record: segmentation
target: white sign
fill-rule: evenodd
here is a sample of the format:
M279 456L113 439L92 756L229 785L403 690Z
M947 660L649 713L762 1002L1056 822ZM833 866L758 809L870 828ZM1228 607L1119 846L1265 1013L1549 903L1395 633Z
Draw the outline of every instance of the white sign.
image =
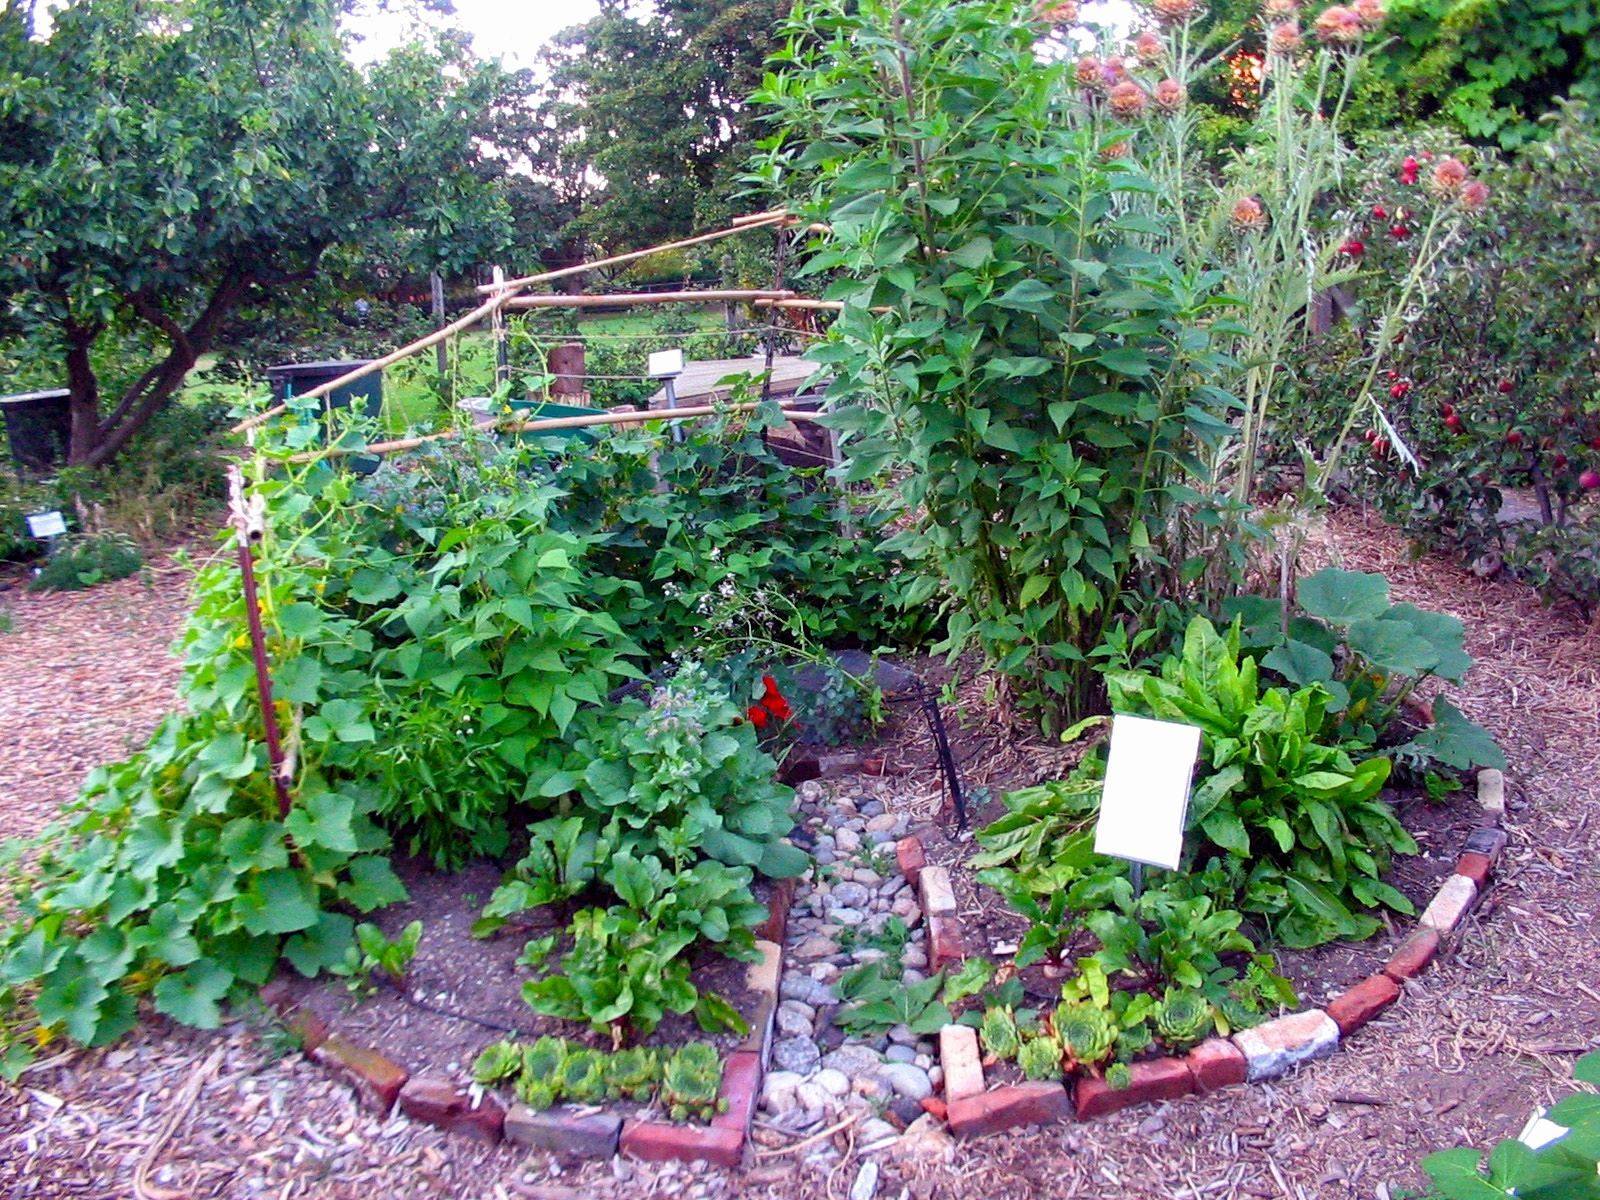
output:
M648 360L648 375L652 378L660 378L675 377L683 372L685 364L684 351L680 348L651 353Z
M1200 744L1201 731L1197 727L1118 714L1113 720L1108 760L1094 847L1095 852L1167 869L1176 869L1180 863L1192 772Z
M35 538L47 538L64 535L67 529L61 511L53 511L28 515L27 521L31 535Z

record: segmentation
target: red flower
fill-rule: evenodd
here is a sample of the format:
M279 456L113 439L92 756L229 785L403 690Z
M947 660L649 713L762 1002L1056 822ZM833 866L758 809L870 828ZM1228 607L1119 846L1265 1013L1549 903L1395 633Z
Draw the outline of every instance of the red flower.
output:
M1411 389L1411 383L1403 380L1392 385L1390 389L1390 394L1393 399L1399 400L1404 398L1408 394Z
M1510 394L1514 389L1514 383L1509 379L1503 379L1497 385L1498 389L1501 394Z
M1391 236L1398 240L1403 240L1409 236L1410 232L1406 226L1399 224L1394 224L1389 231Z
M1420 164L1414 156L1407 156L1403 161L1399 177L1402 184L1407 185L1416 185L1420 168Z
M768 673L762 677L763 694L758 707L768 716L779 721L786 721L792 718L793 712L789 702L782 694L774 677Z
M1340 246L1340 253L1353 258L1359 258L1364 254L1365 248L1364 243L1358 239L1349 239Z
M757 730L763 729L767 724L770 718L768 712L761 705L752 705L747 710L746 715Z
M1380 204L1376 204L1372 207L1371 214L1376 220L1385 220L1388 216L1388 211Z

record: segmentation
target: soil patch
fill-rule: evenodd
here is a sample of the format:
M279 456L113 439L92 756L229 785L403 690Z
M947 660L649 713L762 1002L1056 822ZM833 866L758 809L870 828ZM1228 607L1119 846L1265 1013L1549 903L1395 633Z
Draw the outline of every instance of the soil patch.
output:
M495 863L478 862L452 873L438 871L423 859L397 859L395 868L411 899L383 910L369 918L392 940L412 920L422 921L423 933L403 986L380 982L369 995L354 994L342 979L327 977L310 980L289 974L292 1000L355 1042L378 1050L414 1074L430 1073L463 1078L484 1046L506 1037L527 1041L549 1033L609 1051L610 1039L573 1022L540 1016L523 999L522 986L535 972L517 962L528 940L566 927L565 915L548 908L529 911L487 939L472 936L472 928L504 873ZM749 1020L759 998L746 987L747 964L707 950L694 958L691 975L698 990L720 994ZM700 1029L692 1015L668 1014L643 1045L677 1046L692 1040L707 1040L727 1052L743 1038L727 1032L711 1035ZM762 880L754 888L758 900L765 902L771 887ZM563 938L548 960L554 964L567 947Z

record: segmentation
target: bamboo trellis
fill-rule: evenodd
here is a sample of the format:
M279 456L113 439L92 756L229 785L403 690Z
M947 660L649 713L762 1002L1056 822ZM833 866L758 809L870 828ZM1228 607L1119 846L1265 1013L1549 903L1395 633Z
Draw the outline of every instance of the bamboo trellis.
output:
M512 300L534 284L551 282L607 267L621 265L661 253L711 242L760 228L789 224L795 220L783 209L738 218L729 227L701 235L606 258L479 287L479 293L492 293L489 299L441 329L303 393L297 400L322 398L336 390L415 355L475 325L510 304ZM288 404L278 404L238 422L230 431L237 434L257 427L288 410ZM538 306L570 306L586 297L528 297L540 302ZM605 298L601 303L619 303L623 298ZM762 292L763 296L777 298L773 292ZM696 301L712 293L695 294Z

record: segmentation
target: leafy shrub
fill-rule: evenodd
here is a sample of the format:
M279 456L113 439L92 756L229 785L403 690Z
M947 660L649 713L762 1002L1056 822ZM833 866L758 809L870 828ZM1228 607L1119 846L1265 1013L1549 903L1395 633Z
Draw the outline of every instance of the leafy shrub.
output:
M1435 677L1459 684L1473 662L1464 647L1465 630L1458 618L1389 601L1388 583L1382 575L1325 568L1301 581L1296 596L1299 613L1285 622L1281 601L1243 596L1224 604L1224 611L1248 622L1241 632L1242 643L1265 668L1295 686L1321 686L1329 696L1328 711L1338 717L1329 734L1370 746L1393 743L1386 735L1405 698L1422 682ZM1464 717L1443 697L1434 700L1435 726L1390 751L1395 759L1415 769L1437 764L1461 772L1476 766L1505 767L1505 760L1488 733Z
M1006 677L1021 705L1056 727L1078 720L1102 699L1090 655L1158 580L1180 590L1204 569L1175 535L1187 515L1212 507L1190 484L1194 456L1224 433L1228 398L1209 385L1224 364L1212 345L1222 307L1217 278L1151 247L1165 215L1130 214L1125 201L1151 185L1125 158L1101 150L1126 140L1129 129L1090 130L1061 121L1060 100L1072 91L1067 64L1037 55L1044 24L1016 0L953 4L940 0L806 0L785 27L790 42L758 99L775 109L775 129L760 173L795 211L832 229L810 249L805 274L837 273L826 294L846 307L810 358L826 365L855 480L902 468L907 521L887 545L907 559L907 604L944 603L951 653L973 645Z
M369 790L330 778L310 752L300 762L293 810L281 816L268 768L247 640L237 633L243 612L236 567L223 561L201 569L196 580L196 612L184 632L183 713L165 719L146 748L127 761L94 770L59 828L41 838L38 862L9 880L16 918L0 936L0 1061L11 1072L25 1065L33 1049L63 1035L85 1045L106 1045L133 1026L140 997L151 996L156 1010L187 1024L214 1029L226 998L254 993L284 957L307 975L339 965L354 944L354 919L340 908L368 912L406 896L382 852L389 842L372 820L377 803Z
M667 1011L696 1013L709 1027L726 1021L731 1010L716 996L702 996L692 983L685 951L703 941L739 959L756 955L751 930L766 914L749 891L754 869L774 878L799 874L810 860L781 838L792 828L791 792L774 781L775 764L757 745L754 730L724 693L715 690L698 670L687 670L646 701L628 698L575 745L567 766L540 782L540 791L567 796L568 815L539 823L530 830L531 850L496 891L484 913L494 922L536 905L601 894L620 903L580 909L571 919L572 948L550 972L526 984L523 994L538 1012L608 1028L651 1031Z
M1593 521L1585 521L1586 482L1600 486L1599 459L1600 413L1594 404L1592 380L1600 366L1600 346L1590 334L1600 316L1600 282L1571 266L1588 258L1600 233L1600 189L1591 166L1600 152L1600 130L1592 113L1573 106L1551 121L1550 140L1530 145L1506 160L1488 156L1479 166L1493 189L1488 223L1463 229L1463 238L1428 279L1434 301L1413 315L1387 377L1382 409L1351 461L1349 484L1413 537L1494 570L1501 563L1549 599L1575 602L1586 614L1600 603ZM1327 424L1348 384L1358 337L1349 332L1319 340L1300 368L1307 395L1295 412L1304 425ZM1353 288L1359 311L1381 301L1410 267L1411 241L1390 237L1387 217L1363 238L1362 275ZM1356 211L1393 213L1424 201L1388 144L1369 157L1350 206ZM1503 509L1512 488L1527 489L1533 502L1515 523ZM1420 139L1442 154L1447 142Z
M37 591L67 591L87 589L101 583L125 578L137 572L143 565L143 558L137 546L128 538L113 533L73 537L48 558L30 584L30 589Z

